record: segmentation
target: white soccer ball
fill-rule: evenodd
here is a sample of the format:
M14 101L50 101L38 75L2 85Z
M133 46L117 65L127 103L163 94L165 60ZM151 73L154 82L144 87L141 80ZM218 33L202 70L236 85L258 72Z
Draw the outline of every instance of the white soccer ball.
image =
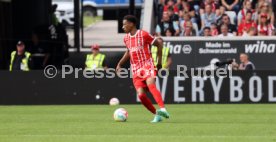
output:
M119 99L117 98L111 98L109 102L109 103L111 106L118 105L119 105Z
M125 122L127 120L128 116L128 111L127 113L126 109L122 108L117 108L119 109L116 109L113 115L114 120L118 122Z

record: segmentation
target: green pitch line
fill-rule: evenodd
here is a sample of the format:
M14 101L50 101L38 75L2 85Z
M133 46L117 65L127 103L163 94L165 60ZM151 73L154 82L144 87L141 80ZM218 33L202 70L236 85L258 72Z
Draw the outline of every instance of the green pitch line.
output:
M170 119L165 120L161 123L155 124L150 123L153 117L150 113L140 105L127 105L111 107L112 106L96 105L62 106L0 106L0 142L110 142L184 142L272 142L276 142L276 105L259 105L254 105L167 105L167 109L170 114ZM112 117L114 110L119 107L123 107L127 109L129 117L127 122L114 122Z

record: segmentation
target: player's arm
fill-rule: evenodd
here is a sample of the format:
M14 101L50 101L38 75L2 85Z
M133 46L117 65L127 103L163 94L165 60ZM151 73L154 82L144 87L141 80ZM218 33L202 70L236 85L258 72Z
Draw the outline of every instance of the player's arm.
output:
M116 72L117 71L121 68L121 66L127 62L129 60L130 56L129 51L127 50L124 55L119 62L116 68Z
M163 68L162 67L162 52L163 44L162 39L161 41L158 37L154 42L153 45L157 47L158 47L157 58L158 56L157 67L159 69Z

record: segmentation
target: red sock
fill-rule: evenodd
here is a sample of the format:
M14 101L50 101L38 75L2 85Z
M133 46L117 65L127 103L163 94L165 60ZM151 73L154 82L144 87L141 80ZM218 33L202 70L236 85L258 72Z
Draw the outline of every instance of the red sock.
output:
M140 93L139 98L141 102L148 110L154 114L156 113L156 110L149 98L145 95L147 94L141 94Z
M163 102L161 94L159 90L158 91L155 84L151 84L147 86L149 87L148 88L151 93L153 96L155 100L159 106L160 108L164 108L164 102Z

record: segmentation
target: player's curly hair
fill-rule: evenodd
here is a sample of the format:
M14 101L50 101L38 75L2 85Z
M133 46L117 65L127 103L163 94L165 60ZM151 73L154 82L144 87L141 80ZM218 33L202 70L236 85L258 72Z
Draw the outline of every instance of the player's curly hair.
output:
M133 15L128 15L124 16L123 20L127 20L127 21L132 23L136 25L137 23L137 18Z

